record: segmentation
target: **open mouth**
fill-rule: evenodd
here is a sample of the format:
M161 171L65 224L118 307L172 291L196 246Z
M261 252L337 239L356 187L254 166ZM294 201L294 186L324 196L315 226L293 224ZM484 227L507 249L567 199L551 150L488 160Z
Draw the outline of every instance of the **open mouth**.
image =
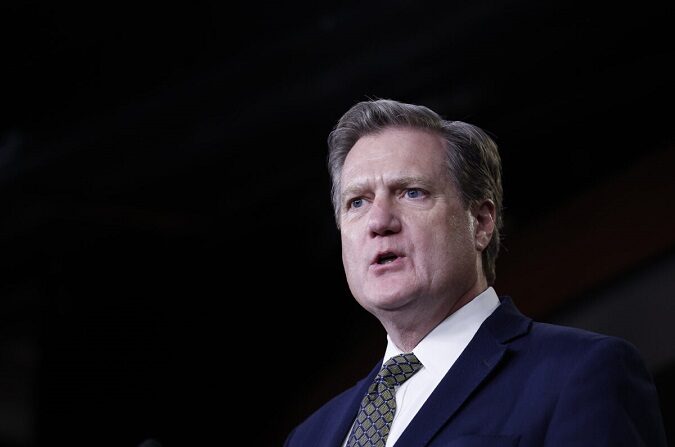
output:
M393 262L400 257L394 253L390 252L386 252L388 253L384 253L377 256L376 261L377 264L382 265L387 264Z

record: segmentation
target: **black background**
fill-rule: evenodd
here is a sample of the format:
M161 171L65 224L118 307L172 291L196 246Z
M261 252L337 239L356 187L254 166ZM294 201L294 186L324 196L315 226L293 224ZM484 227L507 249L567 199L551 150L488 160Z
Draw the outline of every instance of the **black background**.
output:
M376 321L352 302L341 268L339 237L333 222L325 163L327 134L344 111L357 101L378 97L425 104L446 117L475 123L492 133L500 147L504 163L505 236L653 153L673 148L673 5L519 1L479 2L377 2L234 4L225 3L13 2L0 9L3 66L0 132L0 228L3 371L6 381L25 384L26 393L4 397L29 417L23 437L5 439L7 446L89 445L134 446L153 436L165 446L228 445L245 418L242 445L280 445L288 431L322 401L373 366L349 354L366 338L374 347L369 361L379 357L385 339ZM339 364L343 382L326 384L321 378Z

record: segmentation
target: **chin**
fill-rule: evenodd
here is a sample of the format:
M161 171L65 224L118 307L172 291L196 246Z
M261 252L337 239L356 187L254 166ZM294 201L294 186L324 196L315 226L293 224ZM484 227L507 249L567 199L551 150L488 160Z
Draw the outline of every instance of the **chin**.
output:
M379 291L379 293L368 295L365 299L361 301L363 307L377 311L396 311L408 305L414 299L413 295L399 291L396 292L386 293Z

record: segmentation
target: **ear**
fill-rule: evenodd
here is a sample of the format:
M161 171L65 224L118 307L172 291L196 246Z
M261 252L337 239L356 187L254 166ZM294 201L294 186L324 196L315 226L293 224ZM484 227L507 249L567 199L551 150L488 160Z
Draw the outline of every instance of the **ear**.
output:
M487 247L494 234L496 213L493 201L487 199L476 204L473 208L473 214L475 221L475 228L474 232L475 244L476 249L481 252Z

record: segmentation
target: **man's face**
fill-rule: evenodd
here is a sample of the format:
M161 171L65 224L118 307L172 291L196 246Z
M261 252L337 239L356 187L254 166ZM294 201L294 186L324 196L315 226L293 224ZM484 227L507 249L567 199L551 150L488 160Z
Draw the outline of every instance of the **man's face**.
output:
M422 317L430 316L441 317L450 313L458 301L475 289L480 265L480 253L475 242L475 218L462 204L459 192L450 178L446 166L443 141L437 134L406 128L387 128L379 133L365 136L358 140L346 158L341 177L341 212L340 216L343 264L351 292L362 306L380 319L393 318L396 313L405 312Z

